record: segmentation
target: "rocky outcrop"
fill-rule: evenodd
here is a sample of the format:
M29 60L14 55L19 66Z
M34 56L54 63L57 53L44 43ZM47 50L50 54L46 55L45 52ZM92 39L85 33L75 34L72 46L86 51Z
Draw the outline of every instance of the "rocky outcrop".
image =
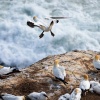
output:
M58 97L63 94L67 92L70 93L72 88L78 87L80 82L81 78L82 75L87 73L89 75L89 79L92 80L95 78L99 79L100 77L100 72L97 73L95 67L94 69L93 64L92 62L95 54L100 54L99 52L89 51L81 51L75 50L73 51L58 55L49 56L43 59L28 67L24 69L19 73L15 73L11 74L5 79L1 79L0 82L0 93L8 93L18 95L26 95L34 91L38 91L36 92L42 91L46 91L49 96L50 100L58 100ZM60 65L65 66L67 75L66 78L67 83L68 81L68 85L66 86L61 82L60 82L57 80L55 78L52 74L52 69L54 61L54 59L59 59L60 63ZM88 99L95 100L99 100L100 98L100 96L95 94L87 93L89 94L85 97L82 97L82 100L90 100Z

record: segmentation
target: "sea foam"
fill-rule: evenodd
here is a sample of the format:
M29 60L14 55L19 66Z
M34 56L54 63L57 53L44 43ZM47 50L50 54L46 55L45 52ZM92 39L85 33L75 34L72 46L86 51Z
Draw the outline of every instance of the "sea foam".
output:
M51 55L63 53L76 49L81 50L92 50L99 51L100 49L100 0L73 0L23 0L7 0L5 1L0 1L0 62L7 65L8 66L16 66L20 68L22 68L26 67L43 58L49 55ZM26 23L27 23L28 20L33 21L33 16L38 16L39 18L43 18L53 16L66 16L69 18L65 19L61 19L58 24L55 24L52 30L55 34L55 37L52 37L50 33L46 33L42 39L39 39L39 36L42 31L38 28L32 28L28 27Z

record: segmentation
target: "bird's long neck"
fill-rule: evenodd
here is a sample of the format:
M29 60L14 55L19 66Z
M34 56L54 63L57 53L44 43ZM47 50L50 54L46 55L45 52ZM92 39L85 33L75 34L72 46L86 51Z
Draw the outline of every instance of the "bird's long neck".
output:
M54 22L52 21L49 26L49 29L52 29L52 27L54 24Z

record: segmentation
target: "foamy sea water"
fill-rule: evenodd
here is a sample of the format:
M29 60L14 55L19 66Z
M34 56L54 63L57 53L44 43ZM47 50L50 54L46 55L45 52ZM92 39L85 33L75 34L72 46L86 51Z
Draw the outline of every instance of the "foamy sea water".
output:
M4 63L9 66L16 66L20 68L22 68L26 67L43 58L49 55L51 55L63 53L76 49L81 50L91 50L100 51L100 0L0 0L0 63ZM68 19L60 20L60 22L54 26L52 30L55 34L55 37L52 37L50 33L45 34L43 38L39 40L39 36L42 31L38 28L34 28L34 29L27 26L26 23L28 20L33 21L32 18L33 16L37 16L40 18L42 18L54 16L65 16L69 17Z

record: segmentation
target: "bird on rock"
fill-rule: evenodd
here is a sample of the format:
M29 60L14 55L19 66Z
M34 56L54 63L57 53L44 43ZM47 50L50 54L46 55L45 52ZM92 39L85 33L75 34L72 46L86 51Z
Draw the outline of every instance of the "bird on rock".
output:
M82 79L83 78L81 82L80 81L80 86L79 87L81 88L83 96L84 94L85 96L87 91L88 92L90 88L90 84L89 79L87 74L83 75Z
M100 70L100 60L99 55L95 55L93 62L94 67L98 70Z
M5 75L16 72L20 72L20 70L18 68L14 67L9 67L1 66L0 64L0 78L4 77L2 76Z
M63 66L59 66L59 60L55 60L54 63L53 69L53 73L56 78L57 79L64 83L65 85L68 84L65 80L66 74L65 68Z
M6 94L1 94L0 96L0 100L25 100L25 97L23 96L17 96L10 94L4 93Z
M94 92L100 95L100 83L95 81L90 81L90 91L93 93Z
M28 99L29 100L46 100L48 98L49 99L46 93L44 92L39 92L41 93L35 92L30 93L27 97Z
M58 100L69 100L70 96L70 94L68 93L65 94L60 96Z
M68 100L80 100L81 98L81 89L79 88L75 88L72 93L71 92L70 99Z

